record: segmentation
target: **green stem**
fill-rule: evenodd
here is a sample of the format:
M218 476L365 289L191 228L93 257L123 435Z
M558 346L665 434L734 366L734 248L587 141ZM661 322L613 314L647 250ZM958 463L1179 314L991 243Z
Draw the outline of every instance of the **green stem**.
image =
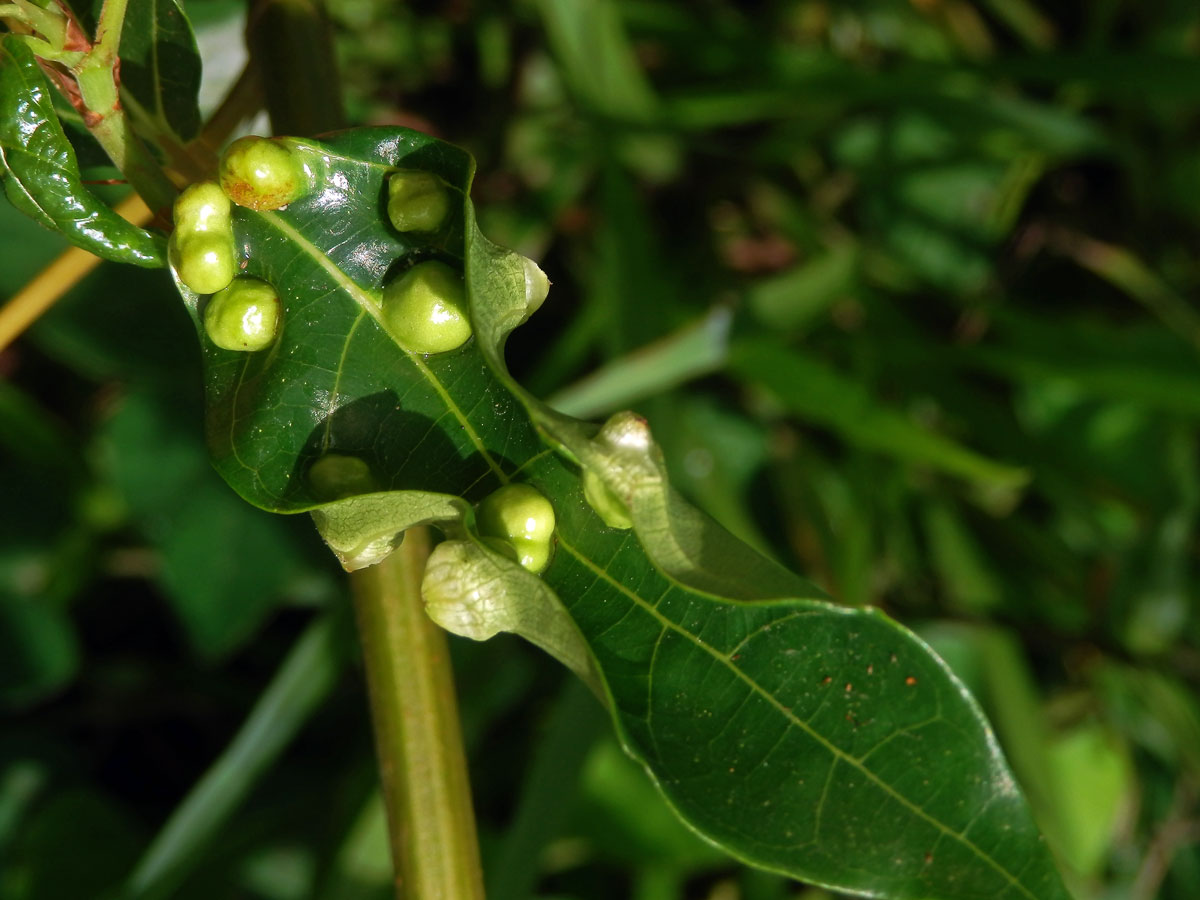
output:
M158 164L135 133L120 102L118 77L119 47L128 0L105 0L99 19L95 44L73 73L77 82L84 109L84 123L113 162L153 211L171 206L177 192Z
M106 65L111 69L117 61L121 36L128 4L128 0L105 0L98 19L96 40L92 53L100 65Z
M420 594L421 579L430 548L428 532L422 527L408 531L400 548L384 562L353 574L352 578L393 857L396 872L398 900L482 900L484 894L465 759L445 634L426 616Z
M126 179L143 199L151 210L157 213L171 206L178 192L163 172L159 164L147 150L136 134L123 110L119 106L92 123L85 119L91 133Z

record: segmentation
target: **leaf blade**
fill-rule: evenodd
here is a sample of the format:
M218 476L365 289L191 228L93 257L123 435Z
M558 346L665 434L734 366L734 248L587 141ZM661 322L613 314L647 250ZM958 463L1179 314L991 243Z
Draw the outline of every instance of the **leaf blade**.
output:
M982 715L960 684L922 642L875 610L847 610L809 598L738 604L722 603L673 581L658 569L649 574L628 559L639 554L635 538L611 536L607 546L584 553L560 536L558 555L545 575L587 639L607 680L608 696L626 749L644 764L682 819L727 851L751 864L839 889L890 897L1065 897L1052 864ZM1026 840L1037 863L1023 881L970 835L972 809L993 809L977 828ZM910 740L892 737L894 757L880 757L880 772L858 759L889 747L863 749L884 730L930 719L925 731ZM846 798L832 802L810 837L802 837L793 823L809 821L828 793ZM565 476L561 485L535 482L543 490L559 490L560 510L587 510L570 493ZM940 768L941 755L971 762L981 774L964 778L966 766ZM560 533L588 533L596 527L592 522L561 522ZM952 798L942 809L913 798L923 792ZM945 725L927 712L934 702L946 710ZM845 856L854 855L858 873L849 872ZM756 747L771 747L755 761ZM712 748L697 761L697 748ZM824 764L830 781L818 778ZM625 585L636 577L636 593ZM803 648L821 648L811 657ZM870 686L889 678L884 688Z
M376 131L336 139L334 144L290 143L320 158L325 175L310 198L275 214L235 211L235 231L248 273L287 285L283 328L277 346L252 357L204 345L217 465L245 497L280 511L311 511L334 548L391 547L399 530L433 520L450 536L427 571L424 592L432 614L476 639L506 628L544 645L595 684L608 705L627 751L645 766L677 812L694 828L735 856L765 868L850 891L901 898L1062 900L1066 895L1025 804L974 700L925 644L878 611L841 609L826 602L820 589L760 557L676 496L643 420L621 413L601 429L556 413L525 393L504 368L503 339L529 315L526 262L479 235L467 197L470 163L460 156L455 171L435 168L454 154L412 133ZM459 350L420 358L395 346L374 315L377 291L407 261L433 256L464 264L475 338ZM541 579L487 548L475 529L472 501L510 480L528 483L554 501L557 549ZM382 221L380 201L387 172L423 161L464 195L462 220L423 243L398 236ZM323 504L302 484L307 465L324 451L366 453L381 491ZM611 529L593 511L582 491L581 469L594 473L630 509L634 531ZM364 408L353 429L325 420L383 392L387 401ZM200 331L201 298L184 295Z
M140 119L153 123L155 131L165 132L180 141L187 141L196 136L200 129L201 117L198 100L201 76L201 61L192 27L178 0L134 0L127 8L120 46L121 79L126 105L136 107Z
M0 37L0 107L17 113L0 121L0 161L5 192L13 205L42 225L61 234L72 243L106 259L154 269L165 265L165 245L162 238L124 220L85 187L75 157L50 100L50 87L31 50L19 36L10 34Z

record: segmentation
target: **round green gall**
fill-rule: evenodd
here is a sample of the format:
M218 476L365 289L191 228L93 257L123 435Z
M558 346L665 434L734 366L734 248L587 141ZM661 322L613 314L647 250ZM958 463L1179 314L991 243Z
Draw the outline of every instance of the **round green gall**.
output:
M237 273L230 202L215 182L200 182L185 189L176 201L173 212L175 227L171 240L170 256L179 278L187 287L199 294L212 294L226 287Z
M369 467L365 461L355 456L332 453L327 453L309 467L307 475L310 487L317 499L323 501L332 501L351 496L374 492L377 488Z
M408 351L419 353L438 353L455 349L465 343L472 335L463 280L456 271L440 261L425 261L414 266L385 288L382 303L383 321L399 344Z
M281 311L281 304L277 293L271 285L257 278L243 276L234 279L228 286L213 296L204 310L204 326L209 338L218 346L227 350L252 352L264 349L273 343L278 330Z
M226 234L216 231L206 231L183 233L177 230L173 237L174 253L172 254L180 281L197 294L214 294L227 286L232 282L237 270L232 234Z
M422 171L399 171L388 179L388 201L387 208L389 219L394 227L401 232L433 232L444 222L450 209L450 199L447 185L438 176Z
M542 269L531 259L523 257L523 266L526 304L525 315L529 316L538 310L547 297L551 283Z
M517 542L513 541L512 545L517 554L517 560L522 567L535 574L541 573L548 566L551 554L551 546L549 542L537 544L530 542Z
M220 161L219 172L221 186L230 200L241 206L258 211L279 209L291 203L305 192L308 186L308 179L301 156L279 140L246 135L228 147Z
M585 468L582 479L585 498L594 511L608 527L625 530L632 528L633 522L629 509L611 488L593 471Z
M480 502L476 511L476 524L480 535L484 540L501 539L515 551L518 562L527 569L535 573L541 572L549 562L555 519L553 507L547 498L531 486L524 484L509 484L497 490Z
M231 205L229 200L216 182L200 182L187 187L177 199L174 206L173 218L177 230L182 236L202 232L231 233Z

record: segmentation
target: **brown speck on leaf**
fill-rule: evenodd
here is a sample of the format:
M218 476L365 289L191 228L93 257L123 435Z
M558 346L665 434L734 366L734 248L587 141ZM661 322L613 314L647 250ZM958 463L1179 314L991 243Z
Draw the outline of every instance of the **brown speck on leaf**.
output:
M822 680L822 684L826 684L826 685L832 682L832 677L827 675Z
M909 686L913 686L917 683L917 679L913 676L909 676L905 678L905 684Z
M867 674L869 675L873 674L873 664L869 664L867 667Z
M848 693L852 691L853 687L852 683L846 683L844 690Z
M933 856L931 852L926 852L924 856L924 862L926 865L930 864L933 860Z

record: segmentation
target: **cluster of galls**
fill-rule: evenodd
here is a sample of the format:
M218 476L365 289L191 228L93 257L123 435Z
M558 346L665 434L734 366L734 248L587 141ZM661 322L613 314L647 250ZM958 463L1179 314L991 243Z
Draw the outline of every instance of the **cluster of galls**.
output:
M171 261L182 284L198 294L211 295L202 312L205 331L214 344L226 350L252 352L263 350L273 343L278 332L282 308L276 288L261 279L239 275L232 223L232 202L256 210L277 209L291 202L307 189L308 175L294 153L280 142L250 136L235 142L224 154L219 171L220 183L204 182L194 184L181 193L174 207L175 226L169 245Z
M261 279L239 275L232 221L232 203L258 212L282 209L313 187L314 176L304 154L284 140L248 137L235 141L222 157L218 182L201 182L183 191L174 208L175 229L170 242L171 260L180 281L196 294L209 295L202 314L206 334L217 346L230 351L257 352L272 346L279 331L282 308L276 288ZM472 333L463 276L441 260L426 260L413 265L384 287L378 319L402 348L410 352L424 354L448 352L465 344ZM476 509L476 528L485 543L534 572L541 572L549 562L555 518L551 502L529 485L508 484L484 499ZM452 212L452 190L440 177L426 171L402 170L390 174L387 184L387 216L398 232L415 235L436 233ZM356 457L330 452L310 466L307 479L316 498L328 501L378 490L367 463ZM550 285L541 270L529 261L526 267L526 291L533 310L543 300Z
M278 332L282 310L277 291L263 280L239 275L231 217L232 203L258 212L281 209L312 188L313 175L302 154L283 140L249 136L233 143L222 157L218 181L195 184L182 193L174 209L175 229L170 243L172 262L182 284L198 294L211 296L202 313L206 332L215 345L228 350L255 352L271 346ZM462 275L443 262L431 260L414 265L385 287L378 317L400 346L411 352L429 354L457 349L472 336ZM397 171L389 177L387 210L392 226L403 233L432 233L441 227L451 210L450 187L434 174L421 171Z

